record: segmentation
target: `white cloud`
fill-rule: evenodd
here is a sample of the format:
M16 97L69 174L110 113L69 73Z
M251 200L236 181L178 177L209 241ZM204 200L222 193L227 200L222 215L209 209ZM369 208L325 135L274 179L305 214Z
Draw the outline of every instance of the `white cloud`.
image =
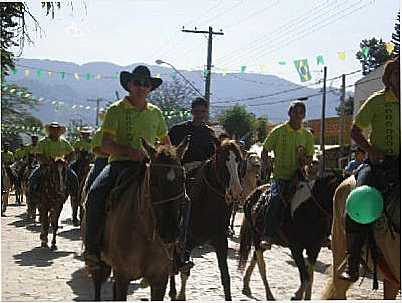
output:
M84 36L84 32L82 28L82 24L81 26L74 22L72 23L66 27L65 28L65 32L71 36L75 38L79 38Z

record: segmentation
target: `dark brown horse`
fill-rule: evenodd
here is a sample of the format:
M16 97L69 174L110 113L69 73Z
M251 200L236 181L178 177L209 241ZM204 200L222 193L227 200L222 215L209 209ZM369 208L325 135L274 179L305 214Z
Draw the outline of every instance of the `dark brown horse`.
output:
M48 247L48 238L49 224L52 225L53 236L51 248L53 250L57 250L56 241L56 236L58 228L58 220L63 207L63 205L67 198L66 182L67 178L67 163L62 159L57 159L53 160L49 160L46 164L41 164L42 176L37 197L39 202L38 205L40 217L41 229L40 240L41 238L41 247Z
M332 201L335 190L341 181L341 177L336 175L330 175L311 181L298 183L296 192L291 199L288 217L284 219L283 225L279 229L279 235L276 244L290 248L292 256L298 268L300 275L301 285L292 298L296 300L311 299L314 266L323 243L329 235L332 221ZM265 288L267 300L274 300L268 283L263 255L264 250L260 246L261 239L264 227L264 214L266 206L264 197L260 198L264 194L269 194L269 185L263 185L255 190L248 198L244 207L244 216L240 236L240 251L239 270L244 271L252 245L256 248L249 266L243 279L243 293L250 296L251 292L249 285L252 272L257 263ZM305 261L303 255L305 249L307 254L307 265Z
M192 249L207 242L213 245L217 255L218 263L221 274L221 282L223 286L226 300L231 300L230 275L228 270L227 259L228 248L227 233L233 201L238 200L242 191L239 179L238 170L239 163L242 159L241 153L239 148L235 141L231 140L225 140L217 149L213 159L207 161L199 171L192 185L187 187L191 202L189 234ZM189 274L187 274L181 274L181 289L177 300L186 300L185 289ZM176 299L175 279L172 275L170 282L170 290L169 294L172 299Z
M80 209L79 216L81 222L82 216L82 206L81 204L82 198L81 196L85 181L90 169L90 164L93 158L93 154L85 150L81 150L76 153L77 157L76 161L70 166L76 174L78 179L79 189L75 196L69 197L71 198L72 214L72 220L74 226L79 226L79 221L77 217L78 215L78 208Z
M116 188L112 193L108 203L108 211L102 248L102 259L105 263L104 269L97 273L91 273L94 281L95 291L95 300L100 300L101 285L107 278L110 273L110 266L113 270L114 278L113 300L126 301L129 282L144 277L151 286L151 300L163 300L165 294L168 278L171 273L173 265L173 257L179 230L181 204L185 198L185 178L184 169L181 164L181 159L188 146L188 138L177 147L160 145L156 150L143 140L143 145L150 157L150 164L146 164L140 177L135 180L122 180L128 183L128 187L115 196Z

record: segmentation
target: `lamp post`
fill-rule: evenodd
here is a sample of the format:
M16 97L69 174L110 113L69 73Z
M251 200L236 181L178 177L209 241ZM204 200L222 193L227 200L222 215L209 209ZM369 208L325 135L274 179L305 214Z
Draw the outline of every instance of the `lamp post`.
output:
M186 82L187 83L203 98L204 98L204 96L189 80L178 70L171 64L165 61L159 59L154 62L159 65L164 64L168 65L183 78Z

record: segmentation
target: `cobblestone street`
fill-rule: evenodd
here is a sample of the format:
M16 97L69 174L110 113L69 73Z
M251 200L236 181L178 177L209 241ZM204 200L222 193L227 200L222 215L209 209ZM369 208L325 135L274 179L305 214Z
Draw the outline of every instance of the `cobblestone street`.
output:
M54 252L40 247L39 233L41 225L28 223L25 219L26 206L15 206L14 201L14 196L10 197L11 202L6 213L7 217L1 219L2 228L2 301L87 301L93 299L93 287L83 268L83 262L80 256L82 251L79 228L73 227L70 219L71 209L69 202L65 204L60 220L62 226L59 230L57 241L58 250ZM192 251L195 265L188 283L187 300L223 300L223 293L215 253L206 246ZM299 274L288 249L274 246L270 252L266 252L268 279L275 298L281 300L289 300L299 285ZM237 260L236 253L239 241L236 236L229 244L230 248L228 261L232 287L232 295L234 300L265 300L265 291L257 269L253 274L251 284L254 298L250 298L242 294L242 276L237 270ZM318 300L328 277L328 272L331 261L331 252L325 248L321 251L315 272L312 298ZM371 290L372 280L365 278L361 287L358 282L349 292L349 299L382 299L382 282L378 291ZM130 284L128 300L144 300L150 297L149 289L139 289L139 281L134 281ZM112 300L112 286L109 282L103 285L102 300ZM242 215L238 215L236 227L236 235L238 235Z

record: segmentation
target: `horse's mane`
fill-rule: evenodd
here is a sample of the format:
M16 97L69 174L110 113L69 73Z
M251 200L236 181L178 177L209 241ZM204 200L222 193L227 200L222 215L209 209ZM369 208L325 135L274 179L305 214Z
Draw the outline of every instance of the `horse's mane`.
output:
M161 145L157 147L156 152L156 158L160 159L163 162L171 160L177 160L177 158L178 156L175 148L171 146L167 145Z
M238 157L241 159L243 159L241 151L239 146L236 142L235 140L228 139L224 139L226 140L223 140L220 146L218 146L218 151L219 149L223 151L229 151L231 150L235 152L237 158Z

